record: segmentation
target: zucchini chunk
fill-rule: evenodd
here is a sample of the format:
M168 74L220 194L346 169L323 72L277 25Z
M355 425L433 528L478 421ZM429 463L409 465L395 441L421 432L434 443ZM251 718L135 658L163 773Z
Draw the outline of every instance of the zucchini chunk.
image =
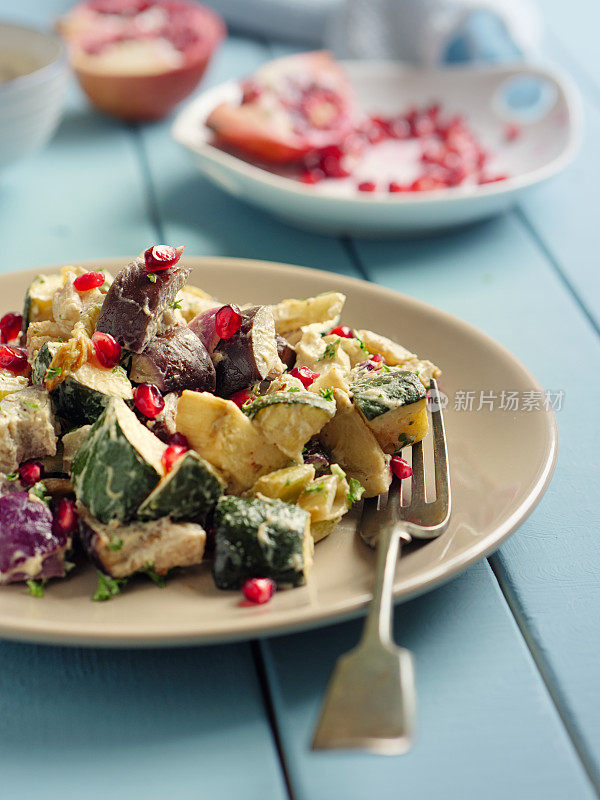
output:
M302 448L309 439L320 431L325 424L334 416L336 408L335 401L326 399L320 395L307 391L276 391L257 398L243 408L244 413L250 418L268 440L290 458L300 460Z
M181 391L185 389L198 389L204 391L214 391L216 383L215 368L208 352L199 338L186 326L180 326L152 339L141 354L133 354L131 362L130 379L136 383L148 383L156 385L163 393Z
M343 516L351 507L350 488L345 473L337 464L332 464L330 474L319 477L306 486L297 501L298 505L308 511L311 516L311 534L315 543L319 541L333 531Z
M53 319L52 307L53 299L55 292L61 289L65 280L64 275L60 273L48 274L39 274L30 285L26 293L22 315L23 319L23 332L26 332L28 326L31 322L48 321Z
M90 362L86 362L53 389L51 394L57 413L71 422L77 424L93 423L103 411L111 397L117 397L130 402L133 398L133 389L125 371L120 365L110 370ZM32 367L32 379L35 384L45 386L48 367L61 344L50 342L43 345L34 360Z
M127 522L133 518L140 505L156 486L164 473L161 461L166 446L140 422L121 398L110 398L106 407L91 429L75 456L71 468L71 476L76 498L89 509L91 514L104 524L112 520Z
M295 503L304 489L315 478L315 468L309 464L300 464L272 472L258 479L250 491L253 496L260 495L264 497L281 500L287 503Z
M365 489L365 497L372 497L387 491L391 483L390 456L385 454L360 413L343 391L335 388L334 393L337 405L336 415L321 431L320 438L325 447L331 452L333 460L341 466L349 477L356 479Z
M174 313L174 302L177 294L183 287L191 270L176 266L160 272L152 273L152 281L142 258L137 258L119 272L106 295L96 326L96 330L111 334L125 349L140 354L154 337L173 327Z
M310 532L310 515L302 509L278 500L227 496L220 499L217 505L214 518L215 536L215 553L213 571L216 586L221 589L238 589L248 577L270 577L280 586L297 586L305 583L307 570L312 562L313 541Z
M191 522L175 523L168 518L145 522L134 522L125 525L112 523L105 525L94 518L82 504L78 503L80 539L88 556L103 572L115 578L127 577L145 569L151 564L156 574L165 574L172 568L191 566L201 562L204 554L207 533L199 524Z
M31 386L10 394L0 401L0 471L10 474L18 469L19 464L30 459L57 455L57 434L59 427L49 393L42 388Z
M86 424L72 430L62 436L62 464L64 473L69 474L74 457L83 442L87 437L92 427L90 424Z
M17 375L8 370L0 369L0 400L13 393L25 388L29 385L29 380L27 376L23 375Z
M288 465L289 460L277 447L270 443L234 403L205 392L184 391L178 403L176 422L177 430L185 435L194 450L223 473L233 492L241 492L251 487L259 477Z
M383 356L388 366L400 366L407 370L418 374L425 387L429 387L431 378L438 378L441 374L441 370L431 362L420 358L399 344L386 337L368 330L357 330L357 333L369 352L373 354L379 354Z
M428 429L428 422L426 404L426 391L418 376L410 371L395 368L388 371L365 372L358 371L356 380L351 386L352 399L384 452L392 454L424 438Z
M276 331L294 344L298 341L302 334L301 329L308 325L318 325L319 333L326 333L339 323L346 296L337 292L327 292L317 296L304 299L286 299L272 306L275 323Z
M216 368L216 394L226 397L263 379L274 370L284 372L284 366L279 358L272 311L269 306L256 306L242 311L242 321L240 329L231 338L220 340L214 351L213 358Z
M196 453L190 450L177 460L170 471L160 482L138 509L137 516L141 521L169 517L174 520L187 520L204 524L208 516L214 508L218 499L225 491L226 483L213 467Z

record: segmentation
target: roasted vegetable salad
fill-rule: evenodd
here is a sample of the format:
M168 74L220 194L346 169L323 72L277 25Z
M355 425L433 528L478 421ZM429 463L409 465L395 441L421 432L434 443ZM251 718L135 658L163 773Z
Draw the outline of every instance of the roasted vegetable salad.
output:
M255 603L267 601L275 589L304 585L313 559L314 544L331 533L356 501L388 490L402 449L422 439L427 432L426 389L438 368L378 333L348 328L340 323L345 296L335 291L303 299L285 299L273 305L240 305L221 301L187 284L190 272L181 261L183 249L158 244L125 265L117 275L71 267L34 279L25 296L22 316L13 311L0 319L0 583L24 582L33 596L42 597L47 580L64 578L86 558L98 569L97 601L116 597L133 575L145 575L161 586L170 571L210 561L217 588L240 590Z

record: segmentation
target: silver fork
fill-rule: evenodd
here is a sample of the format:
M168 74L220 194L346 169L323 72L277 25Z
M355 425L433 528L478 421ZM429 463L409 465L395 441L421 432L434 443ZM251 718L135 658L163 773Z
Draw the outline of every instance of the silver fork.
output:
M432 379L430 389L434 452L436 499L432 502L426 502L423 451L421 443L412 446L412 478L410 504L401 506L401 492L396 490L364 502L359 532L367 544L378 549L373 597L361 638L357 646L338 659L328 686L312 745L312 749L335 749L356 748L383 755L396 755L406 753L412 744L416 698L412 654L406 649L395 646L392 637L393 580L401 541L409 542L414 538L425 539L437 537L447 527L451 510L451 498L445 432L437 383Z

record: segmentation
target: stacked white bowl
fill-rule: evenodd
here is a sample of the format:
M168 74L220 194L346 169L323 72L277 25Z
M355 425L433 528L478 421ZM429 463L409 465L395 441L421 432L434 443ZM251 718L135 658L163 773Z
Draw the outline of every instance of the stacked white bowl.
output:
M0 23L0 170L8 165L45 144L54 132L60 120L64 104L64 92L68 74L68 66L64 46L55 36L33 29L6 23Z

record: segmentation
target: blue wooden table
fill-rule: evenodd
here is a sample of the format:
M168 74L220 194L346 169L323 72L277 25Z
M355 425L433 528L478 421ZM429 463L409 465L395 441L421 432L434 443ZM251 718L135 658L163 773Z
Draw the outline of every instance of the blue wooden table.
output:
M597 796L600 786L600 566L598 488L600 440L597 421L600 355L600 264L598 238L600 187L600 53L597 42L598 9L584 0L544 0L548 59L569 70L581 89L586 114L584 150L574 165L501 218L435 238L382 242L329 238L299 232L234 201L199 177L169 136L169 122L139 127L120 124L93 113L73 85L65 121L47 149L3 175L0 185L0 269L5 270L138 252L152 242L186 243L188 253L253 257L301 264L365 278L426 300L479 326L519 355L548 390L565 390L565 402L558 416L561 450L550 490L532 516L496 554L438 590L402 606L397 614L396 638L415 652L420 703L418 740L410 755L396 758L311 752L307 746L334 659L357 639L359 621L260 642L167 651L105 651L0 643L0 798L163 798L221 800L354 800L404 798L408 800L583 800ZM231 36L215 60L204 86L246 73L287 47ZM0 17L47 25L65 7L61 0L1 0Z

